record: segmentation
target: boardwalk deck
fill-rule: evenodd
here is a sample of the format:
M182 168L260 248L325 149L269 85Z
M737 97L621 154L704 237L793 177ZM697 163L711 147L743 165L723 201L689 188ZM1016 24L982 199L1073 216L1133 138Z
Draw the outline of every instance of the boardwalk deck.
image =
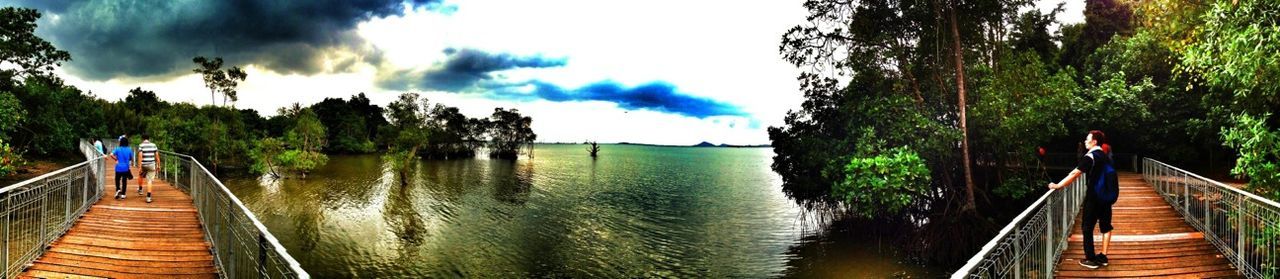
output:
M1113 207L1113 224L1115 228L1109 253L1110 265L1095 270L1082 267L1077 263L1084 258L1083 235L1080 226L1080 215L1076 217L1075 229L1069 240L1068 248L1063 253L1055 271L1055 278L1089 277L1094 278L1120 277L1199 278L1237 278L1242 277L1234 266L1197 231L1185 222L1181 216L1159 196L1151 186L1143 181L1140 174L1121 173L1120 178L1121 197ZM1101 235L1095 235L1095 250L1101 252Z
M20 276L26 278L217 278L216 268L209 244L205 240L192 198L167 182L156 179L153 192L153 203L145 203L145 195L137 195L137 180L129 180L128 197L124 200L114 199L114 173L111 169L115 162L108 158L107 179L103 197L60 239ZM138 170L134 168L134 177L139 179Z

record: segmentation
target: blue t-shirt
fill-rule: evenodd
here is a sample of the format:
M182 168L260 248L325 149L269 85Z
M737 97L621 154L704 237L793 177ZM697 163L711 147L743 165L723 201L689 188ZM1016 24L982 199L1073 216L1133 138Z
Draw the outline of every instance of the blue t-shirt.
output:
M114 149L112 154L118 159L117 163L115 167L115 172L126 172L130 171L130 163L133 159L134 153L130 147L125 146L123 147L118 147Z

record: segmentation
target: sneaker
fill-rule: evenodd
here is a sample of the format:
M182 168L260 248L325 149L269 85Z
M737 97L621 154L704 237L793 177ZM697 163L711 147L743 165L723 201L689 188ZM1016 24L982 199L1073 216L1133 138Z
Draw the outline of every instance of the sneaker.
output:
M142 195L143 193L143 188L141 186L137 189L139 190L137 191L139 195Z
M151 203L152 202L152 198L148 196L146 199L147 204L148 203Z
M1086 267L1086 268L1095 269L1099 268L1100 265L1092 259L1085 259L1080 261L1079 262L1080 265Z
M1099 254L1096 258L1096 262L1100 264L1105 267L1109 265L1109 260L1105 254Z

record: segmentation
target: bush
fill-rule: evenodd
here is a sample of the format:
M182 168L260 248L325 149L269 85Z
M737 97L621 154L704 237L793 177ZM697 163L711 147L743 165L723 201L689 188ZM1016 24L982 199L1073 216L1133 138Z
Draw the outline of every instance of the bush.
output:
M866 217L884 213L893 214L912 204L919 197L924 197L929 190L931 173L916 151L904 147L897 147L873 156L865 157L853 157L843 168L844 179L832 185L832 195L853 208L856 214Z
M1246 175L1249 179L1248 186L1250 190L1260 195L1273 199L1280 199L1280 144L1280 132L1269 129L1266 124L1266 120L1271 117L1271 113L1265 113L1260 118L1247 114L1242 114L1235 117L1233 127L1223 128L1222 133L1224 140L1224 145L1239 150L1240 154L1232 171L1236 175Z

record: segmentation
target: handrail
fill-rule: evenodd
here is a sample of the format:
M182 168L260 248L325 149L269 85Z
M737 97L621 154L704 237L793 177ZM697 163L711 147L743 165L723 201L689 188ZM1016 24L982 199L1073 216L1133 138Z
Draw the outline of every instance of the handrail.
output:
M189 155L162 150L161 164L170 166L173 160L184 161L193 170L199 171L186 173L191 182L185 182L186 179L167 180L191 194L208 239L212 243L222 243L227 247L235 247L258 246L257 254L243 254L238 257L232 249L217 249L218 245L213 246L219 266L224 272L219 274L246 274L250 277L278 278L309 278L309 276L266 227L230 190L196 159ZM180 170L165 166L160 174L166 177L180 177ZM217 214L224 204L232 207L231 213L243 213L243 216ZM243 218L252 228L246 228L236 218ZM247 262L254 267L249 269L236 267ZM235 276L223 276L229 278L238 278ZM257 272L251 275L249 271Z
M1198 175L1150 158L1145 158L1142 171L1144 180L1153 185L1157 192L1191 225L1203 233L1206 239L1211 243L1245 276L1251 278L1276 278L1280 273L1280 269L1277 265L1280 251L1280 203L1256 195Z
M1057 190L1049 190L1024 210L1007 225L962 267L952 274L952 278L1051 277L1058 258L1067 246L1067 238L1071 232L1075 216L1084 197L1086 179L1083 174L1069 187Z
M213 254L220 278L311 278L308 274L258 218L218 179L202 164L192 156L160 149L158 174L177 188L191 195L207 241L211 244L210 250ZM118 145L117 140L104 140L104 146L108 151ZM244 251L244 248L257 248L252 251Z
M80 141L79 148L85 157L86 161L4 187L0 189L0 209L3 213L3 247L0 247L0 259L3 263L1 272L4 278L15 278L29 265L42 255L46 248L69 230L74 224L102 195L102 185L105 181L105 157L85 141Z

